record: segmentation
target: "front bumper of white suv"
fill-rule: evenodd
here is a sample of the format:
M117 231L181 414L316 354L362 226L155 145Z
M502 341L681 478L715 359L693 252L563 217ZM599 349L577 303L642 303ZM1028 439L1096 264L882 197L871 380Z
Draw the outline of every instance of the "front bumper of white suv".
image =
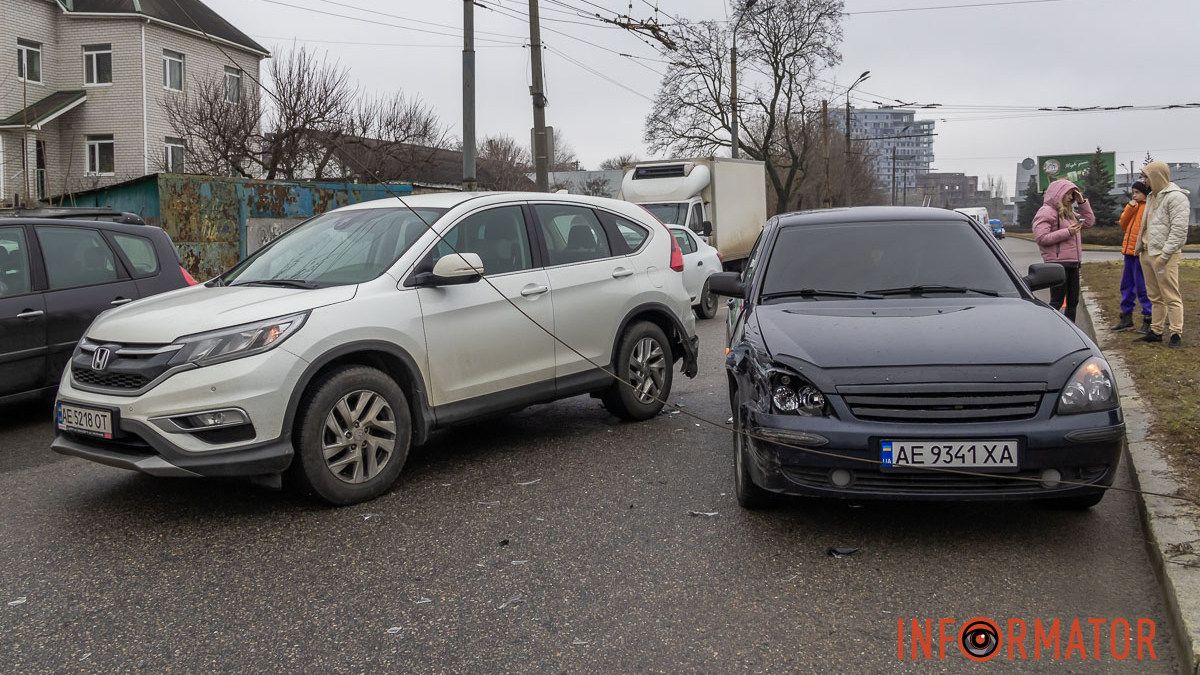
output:
M281 347L264 353L199 368L177 370L149 380L84 368L79 353L63 375L56 404L57 435L51 446L54 451L113 466L161 476L248 476L276 474L286 469L294 456L289 430L284 428L290 395L308 363ZM111 438L64 427L63 407L111 414ZM125 357L146 359L147 349L131 347ZM104 345L115 354L121 354L121 345Z

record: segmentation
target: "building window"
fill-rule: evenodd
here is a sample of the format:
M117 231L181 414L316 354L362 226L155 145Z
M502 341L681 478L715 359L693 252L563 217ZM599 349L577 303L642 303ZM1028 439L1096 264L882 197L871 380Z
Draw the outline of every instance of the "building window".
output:
M184 62L185 58L184 54L168 50L164 50L163 55L163 85L165 89L182 92L183 88L185 67Z
M182 138L166 137L164 145L164 166L166 171L170 173L180 173L184 171L185 148L185 142Z
M232 104L237 104L241 102L242 74L242 70L231 67L225 67L224 72L225 101Z
M115 145L112 135L88 135L86 145L86 155L87 161L86 174L92 176L111 176L115 174Z
M84 80L86 85L100 85L112 83L112 55L111 44L83 45L84 65Z
M41 69L42 44L22 39L17 39L17 71L18 79L25 82L42 83Z

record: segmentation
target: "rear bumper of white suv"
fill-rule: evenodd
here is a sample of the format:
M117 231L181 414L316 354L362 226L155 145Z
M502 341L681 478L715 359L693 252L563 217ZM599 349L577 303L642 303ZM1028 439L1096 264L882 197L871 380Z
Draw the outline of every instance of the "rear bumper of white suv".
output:
M59 429L51 447L54 451L113 466L161 476L248 476L279 473L289 467L293 454L290 430L284 428L289 397L308 363L280 347L263 354L174 374L138 396L126 396L88 391L76 385L69 368L62 378L56 405L65 404L113 413L112 438L101 438ZM210 431L203 428L185 429L171 419L216 410L234 410L243 414L249 423Z

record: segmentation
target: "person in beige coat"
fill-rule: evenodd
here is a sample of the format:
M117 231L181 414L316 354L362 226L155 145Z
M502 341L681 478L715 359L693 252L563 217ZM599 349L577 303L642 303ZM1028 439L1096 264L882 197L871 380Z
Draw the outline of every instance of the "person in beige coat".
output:
M1143 270L1148 296L1152 304L1151 331L1137 341L1152 343L1163 341L1165 335L1169 334L1168 347L1181 347L1184 315L1180 286L1179 267L1188 233L1190 205L1187 192L1171 181L1169 166L1162 161L1152 161L1142 169L1152 190L1136 246Z

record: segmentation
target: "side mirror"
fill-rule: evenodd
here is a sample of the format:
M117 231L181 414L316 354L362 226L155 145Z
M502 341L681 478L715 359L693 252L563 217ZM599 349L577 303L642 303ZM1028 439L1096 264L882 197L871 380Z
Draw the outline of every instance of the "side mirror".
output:
M1027 275L1023 280L1032 292L1051 288L1066 283L1066 272L1062 265L1055 263L1037 263L1029 266Z
M741 278L740 273L734 272L722 272L711 275L708 280L710 291L719 295L741 299L745 298L746 287Z
M426 279L422 280L425 285L434 286L453 285L478 282L484 273L484 266L479 255L475 253L452 253L439 259L434 266L433 270Z
M710 237L713 231L713 227L711 221L706 220L701 223L701 234L706 237Z

